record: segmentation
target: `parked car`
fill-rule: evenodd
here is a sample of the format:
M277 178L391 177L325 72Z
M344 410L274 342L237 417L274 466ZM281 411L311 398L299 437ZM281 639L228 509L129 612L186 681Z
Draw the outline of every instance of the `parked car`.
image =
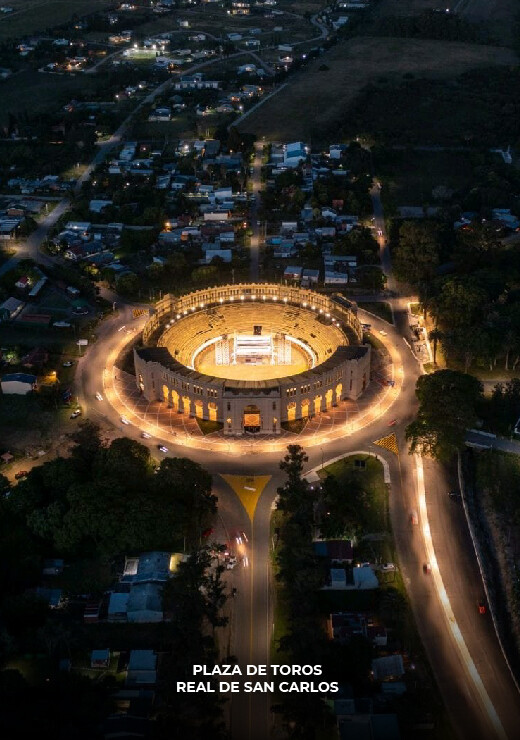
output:
M381 566L381 570L385 572L394 571L396 570L396 568L395 564L391 563L386 563Z
M99 401L103 401L103 395L102 397L101 393L97 392L95 395L96 399Z
M128 425L130 424L130 422L126 417L122 416L120 419L120 420L123 424Z
M158 447L159 451L165 454L168 453L168 448L163 445L158 445Z
M430 575L431 573L431 567L430 563L424 563L423 566L423 573L427 575Z
M143 431L141 434L141 437L144 439L150 439L151 437L152 436L148 433Z
M70 416L70 419L75 419L82 414L80 409L76 409Z
M74 362L70 360L63 363L63 367L71 367L74 363Z
M23 470L16 473L14 477L15 477L16 480L19 480L28 476L28 471Z

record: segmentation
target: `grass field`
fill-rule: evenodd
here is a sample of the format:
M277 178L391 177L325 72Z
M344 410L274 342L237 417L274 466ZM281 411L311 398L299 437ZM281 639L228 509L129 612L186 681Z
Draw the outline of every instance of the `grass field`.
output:
M391 309L390 304L384 301L379 302L360 302L359 305L360 308L365 310L378 316L386 321L391 324L393 324L393 318Z
M11 0L8 5L14 8L14 12L9 14L2 14L0 18L0 40L17 37L46 29L66 22L74 15L84 15L110 6L109 0Z
M30 70L15 75L0 83L0 98L2 102L0 113L0 125L6 121L8 112L15 114L26 113L33 115L50 109L53 113L72 98L93 93L100 84L94 75L52 75Z
M325 478L328 474L334 476L341 485L345 485L345 491L348 496L348 482L353 479L362 486L364 493L359 502L359 521L365 533L375 533L389 531L388 506L387 500L388 494L387 488L384 482L382 465L376 458L366 455L348 456L317 471L321 478ZM366 466L362 468L356 467L356 461L363 460Z
M293 77L285 89L273 97L247 118L239 129L275 140L319 139L322 129L325 136L347 112L349 104L366 85L383 77L389 80L399 80L407 73L429 78L453 76L476 67L513 64L517 63L517 56L511 51L505 48L462 43L409 39L362 37L338 45ZM327 65L328 71L319 71L322 65Z

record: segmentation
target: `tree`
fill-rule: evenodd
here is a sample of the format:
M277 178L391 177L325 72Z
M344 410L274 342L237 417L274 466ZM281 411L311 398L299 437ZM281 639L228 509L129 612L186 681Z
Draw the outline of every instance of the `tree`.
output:
M417 287L432 280L440 261L440 246L436 227L430 223L404 222L399 229L398 245L394 251L393 260L394 271L398 279L411 285Z
M140 283L138 276L133 273L122 274L116 281L116 290L122 295L130 297L136 297L139 291Z
M438 342L443 339L443 332L436 326L429 334L429 340L433 342L433 364L436 365L436 358Z
M472 376L453 370L441 370L431 374L422 376L417 380L416 395L419 401L419 409L416 419L406 428L406 437L410 444L410 453L420 452L438 459L448 459L463 446L466 430L474 426L477 420L476 408L481 399L483 390L480 382Z

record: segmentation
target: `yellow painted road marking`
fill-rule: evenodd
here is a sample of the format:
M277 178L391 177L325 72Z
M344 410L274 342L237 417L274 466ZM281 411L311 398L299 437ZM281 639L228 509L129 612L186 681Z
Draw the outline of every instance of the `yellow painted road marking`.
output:
M374 441L374 444L382 447L392 452L396 455L399 455L399 450L396 435L393 433L389 435Z
M237 495L252 522L253 520L257 504L261 494L271 478L271 475L259 476L243 476L222 474L222 478L226 481Z

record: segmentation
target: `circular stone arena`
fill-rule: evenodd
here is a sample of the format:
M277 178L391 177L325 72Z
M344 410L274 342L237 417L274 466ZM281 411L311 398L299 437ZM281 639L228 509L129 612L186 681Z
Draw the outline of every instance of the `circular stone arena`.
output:
M144 345L133 352L138 389L148 401L162 401L178 413L218 423L226 435L261 434L279 434L283 423L309 418L326 411L347 399L357 399L368 385L370 374L370 346L362 344L362 331L354 305L339 295L328 297L309 290L270 284L244 284L217 287L194 292L178 298L168 294L158 303L143 332Z

